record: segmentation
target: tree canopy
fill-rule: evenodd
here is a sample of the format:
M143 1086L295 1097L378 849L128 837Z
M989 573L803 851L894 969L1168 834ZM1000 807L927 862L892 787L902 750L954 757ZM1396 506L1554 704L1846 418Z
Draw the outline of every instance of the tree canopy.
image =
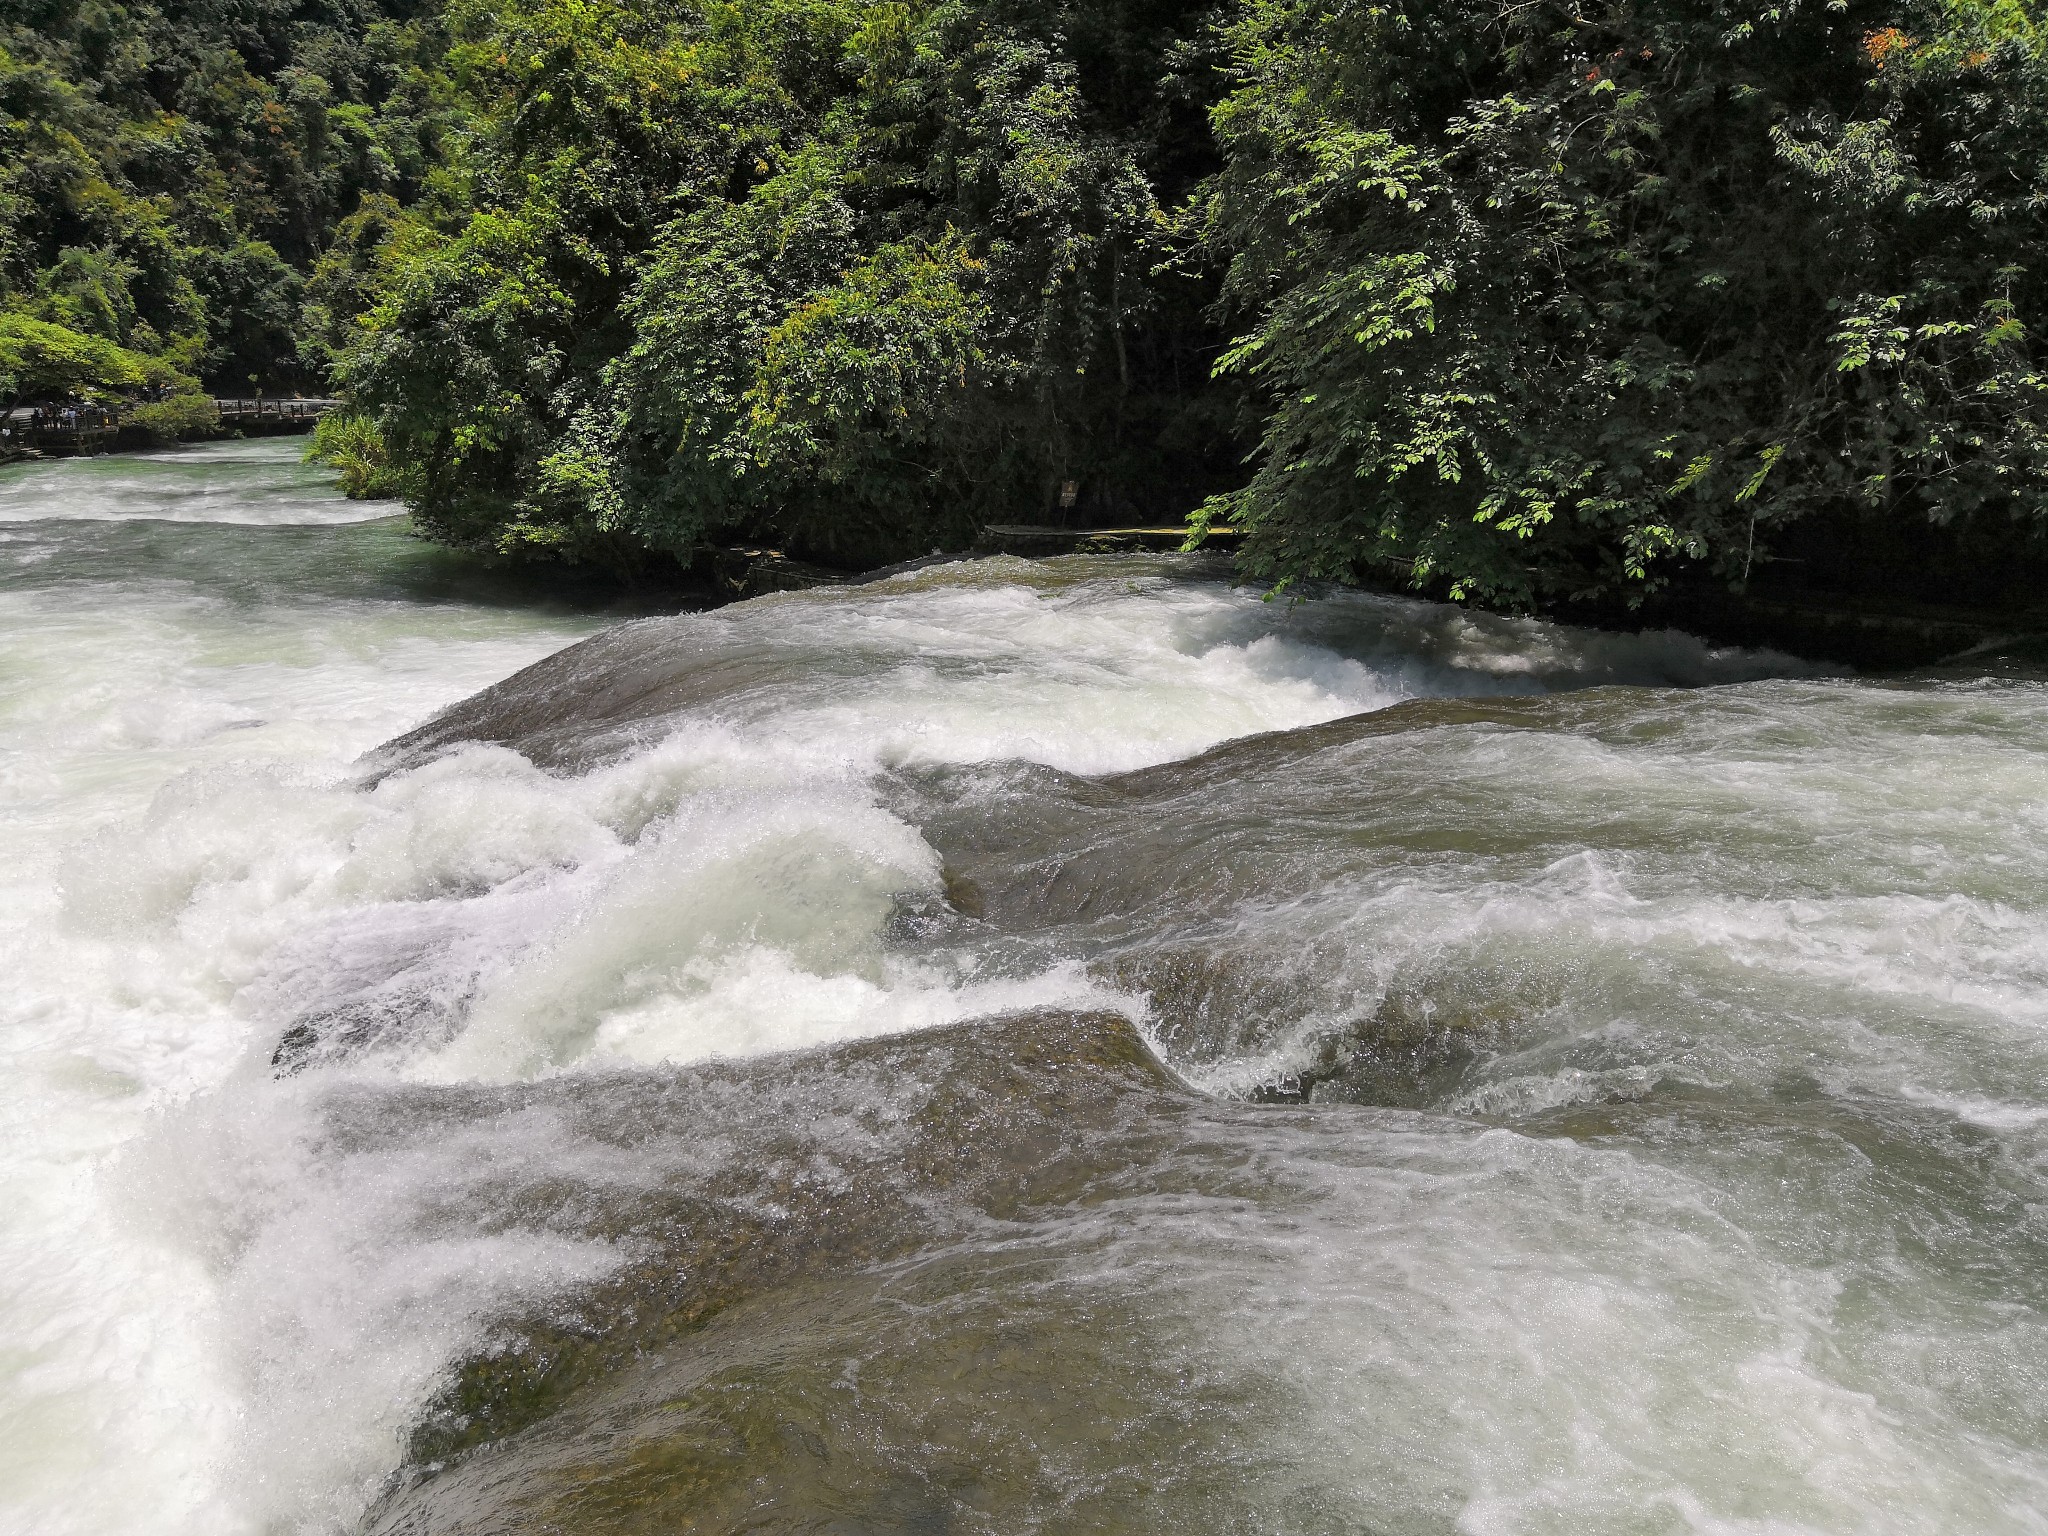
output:
M1643 593L1679 569L1741 583L1806 519L1965 525L2025 543L2048 521L2048 405L2034 361L2048 211L2048 70L2033 9L2010 0L1228 0L634 0L166 0L123 6L9 1L0 70L0 312L211 379L338 386L353 414L329 434L355 483L402 489L423 528L465 546L635 570L747 538L854 565L962 543L987 520L1180 518L1242 527L1246 569L1273 582L1395 571L1431 588L1511 604Z
M1232 473L1238 444L1215 426L1213 285L1179 267L1172 208L1204 172L1202 117L1170 72L1184 16L1133 0L1084 11L1041 6L824 0L623 5L607 0L524 0L516 8L451 11L455 76L477 113L461 161L470 204L462 219L417 223L393 238L390 268L340 374L409 474L416 514L451 539L630 564L648 550L682 557L719 530L771 534L823 557L859 561L959 543L985 518L1033 515L1072 479L1100 506L1179 511Z
M22 400L81 398L91 400L105 399L149 385L178 385L187 381L159 357L133 351L101 336L17 314L0 314L0 410L10 411Z
M1230 255L1229 295L1247 322L1221 366L1256 382L1267 412L1251 481L1210 508L1246 526L1250 569L1269 576L1346 575L1377 556L1496 599L1638 589L1681 556L1740 581L1788 522L1857 508L1900 519L2016 518L2023 537L2048 514L2048 422L2032 331L2048 308L2041 258L2048 150L2048 77L2033 22L2014 5L1635 0L1591 8L1430 0L1353 7L1255 0L1227 28L1234 88L1214 113L1226 168L1204 189L1207 238Z
M72 349L107 343L232 392L325 385L331 358L304 324L308 279L365 197L383 194L423 208L447 158L441 135L454 114L442 59L441 22L432 7L290 0L0 0L0 314L73 333Z

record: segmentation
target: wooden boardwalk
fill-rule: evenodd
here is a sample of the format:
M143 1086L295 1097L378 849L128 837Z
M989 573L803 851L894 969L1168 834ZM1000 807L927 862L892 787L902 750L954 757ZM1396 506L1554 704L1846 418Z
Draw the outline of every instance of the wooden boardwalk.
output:
M244 427L259 426L282 431L309 430L318 419L339 406L341 402L334 399L231 398L217 397L215 403L224 425Z
M140 445L120 410L111 406L20 406L0 419L0 461L33 453L64 455L92 453ZM309 432L319 419L342 403L332 398L214 397L223 432L247 435L284 435Z

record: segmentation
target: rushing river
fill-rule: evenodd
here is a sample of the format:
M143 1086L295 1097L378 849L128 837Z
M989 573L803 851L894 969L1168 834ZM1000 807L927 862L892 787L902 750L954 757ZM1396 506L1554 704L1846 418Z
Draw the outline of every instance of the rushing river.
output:
M409 539L387 508L340 502L284 443L0 471L0 932L0 1527L25 1533L540 1532L2024 1532L2048 1524L2048 692L2020 676L1867 682L1671 635L1600 635L1357 594L1266 604L1210 568L1157 557L959 563L858 586L627 623Z

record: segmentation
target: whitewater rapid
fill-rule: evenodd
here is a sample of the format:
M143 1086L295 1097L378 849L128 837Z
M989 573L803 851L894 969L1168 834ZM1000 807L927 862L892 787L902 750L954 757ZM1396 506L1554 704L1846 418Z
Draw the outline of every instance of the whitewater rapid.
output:
M0 477L7 1074L0 1081L0 1518L13 1530L73 1533L471 1529L443 1474L591 1529L589 1457L547 1441L550 1423L672 1436L619 1381L575 1377L555 1418L468 1450L496 1407L470 1386L549 1328L629 1338L708 1217L649 1227L633 1214L714 1189L766 1254L867 1201L883 1242L825 1292L777 1257L735 1299L716 1354L662 1356L704 1402L724 1380L777 1434L741 1462L850 1468L817 1497L862 1528L1832 1532L2042 1529L2048 1354L2039 1286L2048 1127L2048 691L2016 677L1876 685L1675 635L1609 636L1356 593L1268 603L1209 568L1153 558L964 562L855 587L628 622L416 543L384 507L344 503L279 444L15 469ZM985 1019L1126 1018L1171 1071L1079 1095L1036 1130L994 1121L960 1154L927 1104L1052 1094L1111 1046L1081 1042L1018 1088L962 1040L1015 1041ZM1090 1185L967 1205L903 1171L1039 1154L1062 1134ZM727 1528L716 1481L692 1472L706 1529ZM800 1049L790 1080L720 1077Z
M320 858L293 808L325 804L361 752L440 706L596 628L595 619L488 603L440 601L388 505L348 503L284 441L55 464L0 471L0 787L0 921L6 957L0 1243L0 1332L8 1350L0 1394L0 1522L23 1532L258 1529L235 1453L259 1414L205 1244L158 1228L163 1205L122 1151L184 1103L221 1088L257 1049L262 1024L236 1013L234 996L292 921L258 890L243 890L237 914L200 910L253 850Z

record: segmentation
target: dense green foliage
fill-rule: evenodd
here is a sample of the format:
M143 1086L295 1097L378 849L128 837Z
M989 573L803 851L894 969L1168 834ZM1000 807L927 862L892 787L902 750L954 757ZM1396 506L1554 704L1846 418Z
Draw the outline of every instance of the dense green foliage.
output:
M1166 53L1178 12L1149 16L1142 0L1071 11L1052 6L773 0L742 6L685 1L529 0L509 8L452 10L454 76L478 114L461 163L472 206L459 222L416 221L390 239L390 270L343 380L381 428L423 522L460 542L633 564L650 550L685 558L711 534L774 535L818 556L858 561L960 542L984 519L1038 515L1072 479L1096 508L1184 508L1235 456L1216 430L1208 290L1173 267L1169 207L1204 168L1200 112L1175 93Z
M308 299L321 290L316 268L365 194L387 194L417 204L446 158L440 132L451 115L436 17L413 18L404 0L382 8L368 0L146 0L119 4L77 0L0 0L0 325L40 324L70 333L69 351L97 364L84 375L20 377L23 399L133 388L138 367L153 382L194 389L198 378L225 392L324 386L329 363L323 331L307 324Z
M78 388L121 388L141 371L342 387L354 404L317 445L357 490L402 491L429 532L466 546L634 569L742 538L855 564L963 542L982 521L1183 516L1243 526L1247 568L1273 581L1403 570L1424 584L1510 603L1640 591L1688 564L1740 582L1798 519L1963 523L2020 542L2048 523L2048 403L2033 358L2048 210L2048 56L2018 0L1613 0L1602 6L1492 0L1053 0L450 0L446 8L256 0L28 8L8 0L0 373Z
M12 409L17 401L73 398L98 399L154 385L175 387L186 380L162 357L132 350L111 339L19 313L0 313L0 408Z
M405 486L390 464L384 440L372 422L357 412L339 412L324 416L315 426L306 457L331 466L345 495L359 499L387 499L402 496Z
M1215 117L1227 161L1206 206L1212 240L1232 253L1232 297L1256 321L1225 362L1258 381L1271 405L1254 479L1222 505L1249 528L1249 566L1270 576L1349 575L1376 555L1446 577L1454 588L1511 599L1637 586L1679 554L1740 580L1779 526L1810 514L2020 519L2016 536L2048 515L2048 423L2031 330L2048 312L2043 210L2048 187L2048 71L2024 15L1969 6L1628 0L1596 8L1411 0L1373 7L1258 0L1229 31L1239 85Z

